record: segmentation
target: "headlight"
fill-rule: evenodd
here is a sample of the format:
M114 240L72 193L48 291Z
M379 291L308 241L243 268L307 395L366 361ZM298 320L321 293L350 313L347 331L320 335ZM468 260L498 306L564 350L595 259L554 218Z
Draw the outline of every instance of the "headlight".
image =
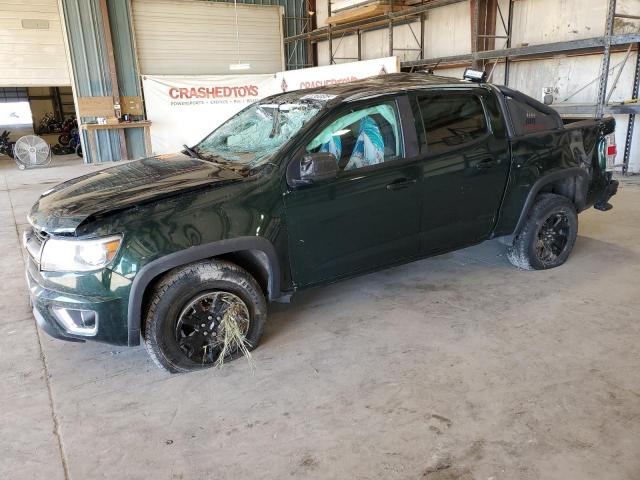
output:
M50 238L45 242L41 257L41 269L47 271L57 271L82 272L96 270L104 267L115 257L122 240L122 236L111 236L84 240Z

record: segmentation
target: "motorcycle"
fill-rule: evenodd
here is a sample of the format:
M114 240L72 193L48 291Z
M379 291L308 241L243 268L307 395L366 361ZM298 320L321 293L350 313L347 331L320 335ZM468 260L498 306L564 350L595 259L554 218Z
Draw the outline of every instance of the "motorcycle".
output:
M58 137L58 141L60 145L65 146L69 145L75 149L75 145L70 145L74 129L78 130L77 129L78 125L77 126L77 121L73 116L72 118L65 120L62 125L62 134Z
M74 153L80 157L83 157L82 147L81 145L79 131L77 127L70 130L66 143L61 142L52 147L53 154L58 155L66 155Z
M61 155L76 154L82 158L83 154L79 135L77 118L73 117L67 119L61 123L56 120L52 113L46 113L41 121L38 130L39 134L54 133L59 133L58 143L51 148L53 155Z
M70 139L69 146L75 151L76 155L82 158L83 156L82 147L80 139L80 135L77 127L71 130L71 135Z
M54 133L61 133L63 127L62 123L58 122L52 113L48 113L43 116L40 122L39 126L36 132L39 135Z

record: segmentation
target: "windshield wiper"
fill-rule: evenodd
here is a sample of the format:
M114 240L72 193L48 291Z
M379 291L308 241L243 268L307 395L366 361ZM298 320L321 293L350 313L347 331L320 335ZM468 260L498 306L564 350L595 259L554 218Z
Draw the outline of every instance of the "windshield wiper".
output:
M195 149L194 149L190 147L185 144L183 144L183 146L185 150L189 155L190 157L195 158L202 159Z
M203 155L205 156L198 155L197 159L198 158L210 162L214 164L220 165L235 171L244 171L249 169L249 166L242 163L230 160L225 159L219 155L212 154L210 155Z

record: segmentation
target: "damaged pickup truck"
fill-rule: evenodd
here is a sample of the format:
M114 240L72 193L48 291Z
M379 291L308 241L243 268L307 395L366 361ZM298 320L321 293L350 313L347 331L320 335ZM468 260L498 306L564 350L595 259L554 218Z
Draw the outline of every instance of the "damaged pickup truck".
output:
M29 257L27 274L34 314L40 327L54 337L74 341L92 340L118 345L139 345L142 338L155 364L171 372L185 372L221 363L257 346L265 325L268 301L287 301L296 291L458 249L500 237L513 264L522 269L546 269L563 265L573 248L578 228L578 213L592 206L604 212L618 187L606 165L612 165L616 151L613 118L564 123L555 111L527 96L504 87L421 74L393 74L346 84L279 94L249 105L197 144L178 154L129 162L67 181L45 192L30 211L24 241Z

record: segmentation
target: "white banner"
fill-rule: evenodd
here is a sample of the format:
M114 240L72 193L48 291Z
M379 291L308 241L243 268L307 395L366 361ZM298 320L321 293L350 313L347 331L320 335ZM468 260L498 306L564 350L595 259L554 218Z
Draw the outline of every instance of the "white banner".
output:
M170 153L182 150L184 144L191 146L199 141L218 126L250 103L276 93L348 82L367 77L400 71L397 56L378 59L260 75L208 75L202 76L146 75L142 77L147 117L152 123L151 130L151 140L154 154Z
M383 74L399 72L399 61L397 56L339 64L280 72L276 74L280 87L282 91L289 91L345 83L369 77Z
M152 122L151 131L151 140L154 154L170 153L182 150L184 144L191 146L199 141L224 121L251 103L279 91L274 74L260 75L169 76L143 76L143 86L147 118Z

